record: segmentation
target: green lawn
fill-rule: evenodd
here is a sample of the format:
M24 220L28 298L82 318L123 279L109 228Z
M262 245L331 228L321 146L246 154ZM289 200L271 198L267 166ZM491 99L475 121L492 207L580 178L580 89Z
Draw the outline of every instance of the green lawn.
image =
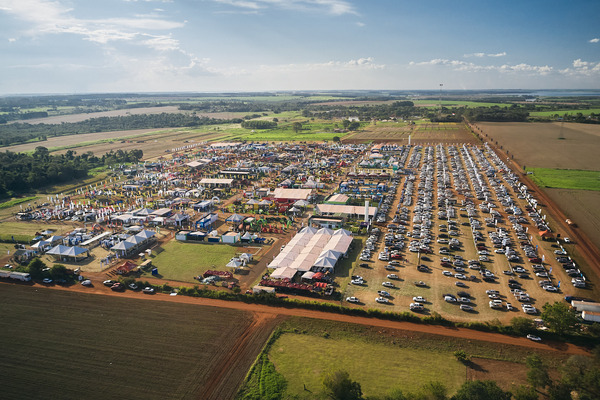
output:
M153 265L157 267L160 275L164 279L188 282L198 282L193 279L194 276L202 275L206 270L213 269L232 271L225 266L233 256L240 252L240 248L224 244L190 243L185 243L174 240L172 240L159 248L159 254L155 256L152 260Z
M404 391L413 391L429 381L441 381L452 393L464 382L465 367L455 359L452 352L438 351L434 352L422 349L403 348L351 339L330 339L304 334L284 333L273 345L268 356L278 370L287 380L287 387L285 395L289 397L305 395L304 387L316 394L321 388L322 374L332 370L342 369L348 371L352 379L360 382L364 396L383 396L397 385Z
M512 104L483 102L465 101L442 100L441 103L444 107L468 107L472 108L483 107L490 107L495 106L504 107L508 107ZM440 101L437 99L428 99L424 100L411 100L416 107L423 106L434 105L439 107Z
M533 171L533 175L530 175L537 185L541 187L570 189L593 190L600 190L600 171L573 170L561 169L537 168L528 168L528 171Z

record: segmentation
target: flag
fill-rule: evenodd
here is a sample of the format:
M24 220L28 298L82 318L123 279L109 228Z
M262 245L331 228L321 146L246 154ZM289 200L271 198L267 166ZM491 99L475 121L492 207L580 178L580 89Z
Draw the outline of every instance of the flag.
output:
M558 281L557 286L557 288L560 288L561 282L562 281Z

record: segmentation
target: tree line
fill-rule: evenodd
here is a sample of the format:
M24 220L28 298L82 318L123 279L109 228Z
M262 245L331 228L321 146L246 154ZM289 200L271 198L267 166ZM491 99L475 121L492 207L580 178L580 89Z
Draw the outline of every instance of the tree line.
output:
M90 169L121 163L136 163L143 157L143 150L136 150L124 151L119 149L115 152L111 151L99 157L95 156L92 152L87 152L77 156L75 151L69 150L63 155L51 155L46 147L38 146L32 154L9 152L0 152L0 198L23 194L48 186L69 182L75 179L87 178Z

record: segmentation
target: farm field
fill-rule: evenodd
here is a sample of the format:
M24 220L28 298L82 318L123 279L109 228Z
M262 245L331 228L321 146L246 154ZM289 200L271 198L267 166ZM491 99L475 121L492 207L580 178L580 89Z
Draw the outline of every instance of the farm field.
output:
M228 397L233 395L247 370L262 346L270 330L260 331L249 329L253 319L251 313L191 305L129 299L46 289L35 289L19 285L2 284L0 295L3 317L0 321L0 339L3 344L3 356L0 362L0 383L3 389L3 397L13 399L50 398L73 399L101 399L112 398L145 399L151 398L174 399L219 398L209 393L203 396L216 369L223 366L223 357L230 352L244 331L248 332L248 353L239 354L237 366L240 370L233 373L220 393Z
M506 390L526 382L525 357L530 354L515 346L494 344L464 339L459 336L441 339L436 335L350 324L293 317L283 322L280 326L284 333L278 337L268 350L268 356L278 372L287 380L286 395L301 399L310 398L321 390L321 375L332 370L342 369L348 371L351 378L359 382L365 396L384 396L393 389L400 388L404 393L414 391L430 381L438 381L448 387L450 396L465 380L465 376L469 379L493 379ZM556 368L566 357L561 353L537 352L552 369ZM463 350L473 358L472 368L468 368L457 361L453 354L457 350ZM425 365L437 368L420 368Z
M584 231L592 242L600 249L600 206L600 191L561 189L544 189L551 199L565 212L566 216L576 222L580 229Z
M234 255L243 251L243 248L220 244L212 245L208 244L184 243L172 240L154 250L159 253L152 260L153 265L158 268L161 279L173 280L187 282L198 282L192 277L201 275L207 270L211 269L224 270L229 270L225 266ZM151 276L147 272L146 276Z
M563 169L600 170L600 157L598 157L598 148L600 148L600 125L565 123L561 128L561 123L521 123L513 122L503 123L479 122L475 124L486 134L504 148L508 150L515 160L521 166L540 168L559 168ZM561 132L564 139L559 139Z
M581 190L600 190L600 171L574 170L539 168L532 168L533 175L531 177L539 187L548 188L572 189Z
M44 118L31 119L23 121L18 120L11 123L25 122L31 124L38 124L42 123L47 124L55 124L81 122L92 118L109 117L143 114L179 113L190 113L190 111L180 111L177 106L162 106L158 107L148 107L132 108L116 110L84 113L63 115L51 116Z
M396 126L388 124L372 125L367 126L357 133L351 134L344 138L342 142L349 143L362 143L373 142L378 143L393 142L397 143L408 144L408 137L411 136L411 144L440 143L478 143L479 141L470 131L467 125L455 123L433 123L421 121L417 125L410 126L401 123Z
M575 115L579 113L585 116L589 115L594 112L595 114L600 113L600 109L586 109L574 110L570 109L568 110L562 110L544 111L530 112L530 116L535 117L550 117L556 115L561 115L559 116L568 115Z

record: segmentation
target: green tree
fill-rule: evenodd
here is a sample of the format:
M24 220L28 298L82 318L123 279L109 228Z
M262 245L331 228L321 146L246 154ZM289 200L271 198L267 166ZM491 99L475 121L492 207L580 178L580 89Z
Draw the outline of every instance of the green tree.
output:
M527 357L526 362L527 367L529 368L527 374L527 381L531 384L533 388L542 388L547 386L552 383L548 373L548 369L538 354L535 353Z
M548 396L550 400L572 400L572 396L571 393L572 391L570 387L564 383L561 382L557 384L550 386L548 392ZM581 397L578 399L582 400L585 399ZM592 399L598 399L596 398L589 398Z
M575 311L570 308L565 302L556 302L552 304L547 303L543 306L543 310L541 314L541 317L550 330L560 335L576 331L578 324L578 320Z
M436 381L432 381L423 385L413 396L414 400L446 400L449 398L447 397L448 389L441 383Z
M356 121L352 121L348 126L347 129L351 131L354 131L360 128L360 123Z
M43 273L43 269L46 268L46 264L38 258L36 256L28 265L28 269L32 279L39 279L42 277Z
M342 121L342 125L344 129L348 129L348 128L351 123L349 120L345 119L343 120Z
M530 387L531 386L520 385L513 390L513 396L514 400L538 400L539 397L537 392L536 392L534 388Z
M503 391L494 381L488 380L483 381L479 380L465 382L458 390L456 394L450 399L455 400L510 400L512 393Z
M68 275L68 271L66 267L64 265L60 264L55 264L57 265L52 266L50 270L50 274L51 276L54 280L61 279L67 279Z
M405 395L401 389L397 388L396 389L392 389L389 393L390 394L385 395L382 400L409 400L410 398Z
M525 335L532 332L536 331L535 323L531 319L524 317L515 317L511 319L511 326L515 334L521 335Z
M340 142L340 138L339 136L335 136L332 138L333 142Z
M331 372L325 375L323 379L323 387L326 394L330 398L334 400L358 400L362 399L362 394L361 385L357 382L351 380L348 371L334 371L336 372Z
M455 356L457 360L464 364L465 362L466 364L469 360L469 357L465 351L463 350L458 350L454 352L454 356Z
M295 133L298 133L301 129L302 131L302 123L300 122L294 122L292 125L292 129L293 129Z
M579 355L574 355L568 359L563 368L563 383L577 391L579 395L579 399L585 400L590 399L596 399L600 398L600 363L597 357L593 358Z

